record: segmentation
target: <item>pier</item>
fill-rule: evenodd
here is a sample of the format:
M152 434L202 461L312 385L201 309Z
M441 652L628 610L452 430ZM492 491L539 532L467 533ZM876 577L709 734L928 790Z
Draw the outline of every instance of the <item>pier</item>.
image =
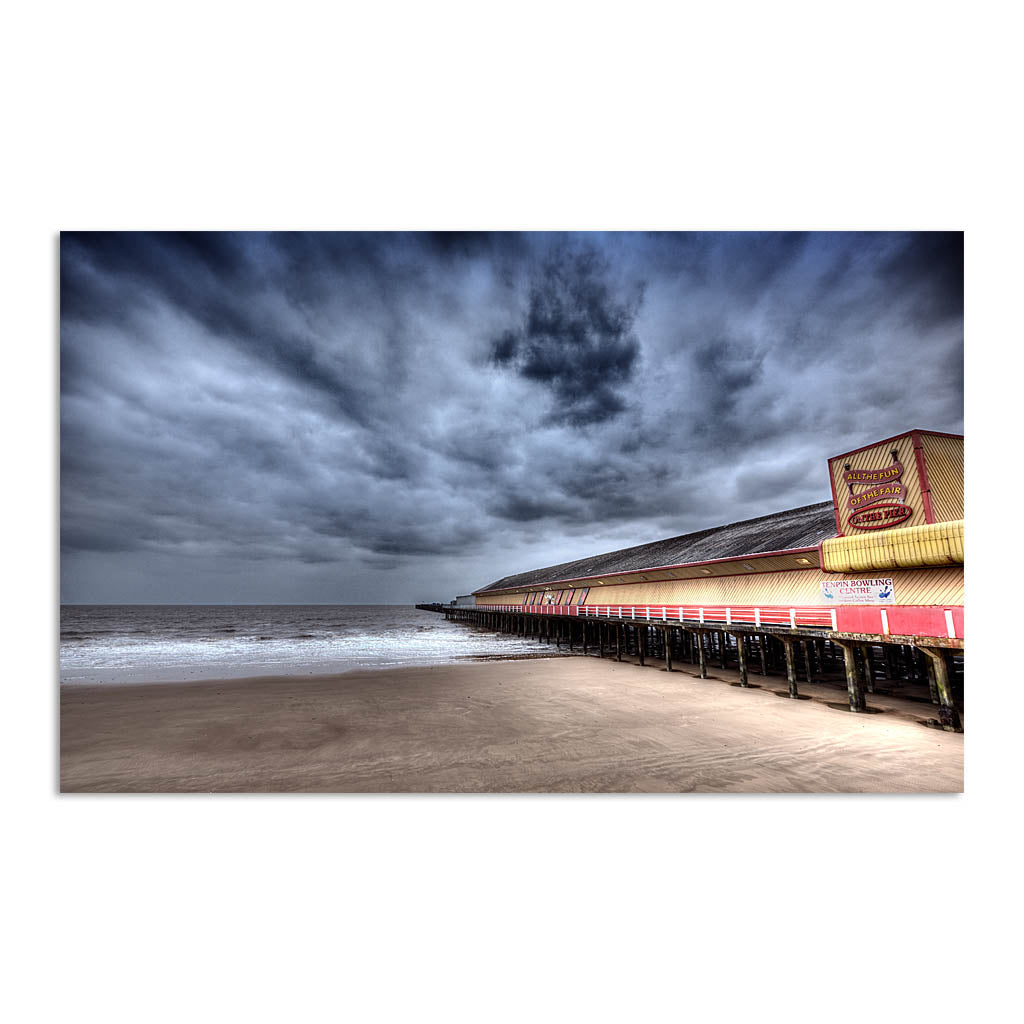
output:
M736 674L738 688L753 688L750 676L784 675L783 696L801 699L800 685L835 681L845 689L846 701L832 706L856 713L872 713L869 696L895 690L934 705L941 728L955 733L963 730L964 566L963 436L916 429L829 458L823 479L829 481L833 499L503 577L449 603L418 605L454 621L526 637L573 652L658 665L671 673L675 664L689 663L705 679L711 665Z
M560 652L632 661L640 667L653 666L670 672L687 663L706 679L711 665L737 673L740 688L759 688L750 676L785 678L784 696L800 700L800 683L845 684L847 708L853 713L872 713L868 695L885 693L933 704L938 716L934 723L947 731L962 732L963 672L963 641L958 638L891 636L833 630L822 625L802 625L794 608L788 625L765 622L771 610L753 609L754 623L739 622L743 609L695 609L693 620L686 618L687 609L667 606L488 606L469 608L439 603L416 604L418 609L442 614L448 620L554 645Z

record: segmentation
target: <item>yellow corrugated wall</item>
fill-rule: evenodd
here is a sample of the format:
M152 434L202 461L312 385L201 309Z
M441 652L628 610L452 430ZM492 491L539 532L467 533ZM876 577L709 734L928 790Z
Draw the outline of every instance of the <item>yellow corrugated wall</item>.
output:
M955 522L942 522L828 539L822 542L823 568L832 572L882 571L891 569L949 565L962 565L964 561L963 534L963 520Z
M964 443L962 438L951 438L922 434L921 436L933 508L937 521L955 521L964 519Z
M859 578L856 573L829 573L816 569L810 569L741 576L655 582L631 585L592 587L586 603L592 605L682 604L687 605L822 605L821 583L843 578ZM894 580L895 604L963 604L963 568L958 566L944 569L898 569L884 572Z
M476 605L482 605L502 604L515 605L520 605L522 604L527 592L518 592L516 593L493 596L484 595L476 597Z

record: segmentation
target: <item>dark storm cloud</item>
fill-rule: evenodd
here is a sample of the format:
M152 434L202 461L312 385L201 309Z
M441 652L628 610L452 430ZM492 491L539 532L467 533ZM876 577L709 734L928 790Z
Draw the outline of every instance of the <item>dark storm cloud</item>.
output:
M513 366L523 378L550 387L555 405L549 416L550 422L581 426L615 417L627 407L623 390L628 384L639 353L639 343L632 330L641 299L640 293L626 300L617 298L608 279L608 265L593 248L559 249L540 266L530 289L529 305L521 326L506 331L495 341L492 354L495 364Z
M66 600L305 601L396 601L452 596L505 574L825 499L827 455L915 426L962 430L962 236L883 234L180 234L65 234L61 242L62 573Z
M751 387L760 377L763 359L751 357L746 346L731 340L713 337L706 341L696 343L694 350L694 365L705 377L708 388L716 392L729 394Z
M880 275L891 288L907 290L913 301L912 314L916 322L924 326L954 318L963 318L963 302L964 251L962 234L937 233L921 233L912 243L897 247L880 271Z
M286 322L268 310L259 293L273 293L278 288L295 297L294 305L301 310L300 296L315 299L316 277L296 254L296 243L288 236L281 237L277 266L258 259L258 245L245 236L170 234L126 236L99 233L73 236L62 249L62 281L77 275L65 272L71 263L86 277L98 281L98 298L74 283L62 290L62 318L102 322L112 314L131 324L133 308L154 308L164 305L189 318L212 335L238 346L309 390L327 397L339 411L363 424L368 396L360 389L343 356L331 361L317 346L313 330L301 318ZM329 278L348 257L359 258L359 251L316 245L324 261L319 270Z

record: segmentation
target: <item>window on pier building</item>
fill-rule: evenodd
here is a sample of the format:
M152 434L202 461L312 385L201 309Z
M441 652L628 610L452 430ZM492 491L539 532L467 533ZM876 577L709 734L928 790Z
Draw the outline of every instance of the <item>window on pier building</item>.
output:
M584 588L579 591L579 595L576 601L576 605L583 605L589 593L589 588Z
M572 604L573 596L575 592L574 589L570 589L565 592L565 604Z

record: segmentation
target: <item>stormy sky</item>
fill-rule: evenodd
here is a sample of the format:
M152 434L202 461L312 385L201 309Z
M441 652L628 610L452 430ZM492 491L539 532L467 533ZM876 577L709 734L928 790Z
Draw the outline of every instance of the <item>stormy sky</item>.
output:
M452 598L510 573L828 499L827 456L915 427L963 431L963 247L961 234L228 234L64 233L61 237L61 588L67 603L397 603Z

